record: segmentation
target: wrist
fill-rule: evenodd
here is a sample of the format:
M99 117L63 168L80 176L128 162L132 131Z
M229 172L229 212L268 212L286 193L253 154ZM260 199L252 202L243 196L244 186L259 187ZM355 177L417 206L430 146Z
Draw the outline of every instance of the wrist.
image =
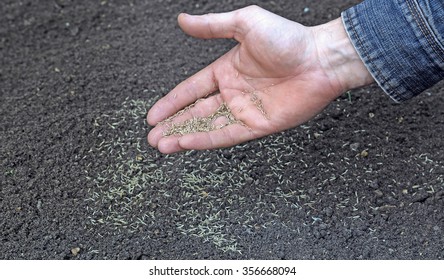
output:
M341 17L332 21L322 25L316 26L312 28L315 39L318 55L319 63L325 73L330 79L332 87L336 89L338 95L348 90L365 86L373 83L374 80L359 56L350 40L342 22Z

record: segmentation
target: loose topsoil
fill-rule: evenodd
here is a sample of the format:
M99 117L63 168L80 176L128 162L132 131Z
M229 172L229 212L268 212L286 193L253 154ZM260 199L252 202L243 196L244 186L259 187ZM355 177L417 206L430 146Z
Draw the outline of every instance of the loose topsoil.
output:
M444 118L444 87L442 83L406 103L396 105L376 86L346 93L313 120L295 129L227 149L187 153L165 156L147 145L146 136L149 130L144 118L148 109L179 82L208 64L235 45L233 40L199 40L185 36L177 26L176 17L182 11L197 14L232 10L254 3L285 17L307 25L315 25L337 18L342 10L360 2L348 0L251 1L137 1L2 0L0 9L0 259L397 259L444 259L444 155L442 141Z

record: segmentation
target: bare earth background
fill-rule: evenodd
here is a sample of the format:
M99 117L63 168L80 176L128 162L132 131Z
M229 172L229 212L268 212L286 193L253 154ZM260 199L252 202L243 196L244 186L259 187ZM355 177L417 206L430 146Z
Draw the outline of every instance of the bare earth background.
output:
M144 119L149 107L178 83L229 50L236 43L230 40L203 41L187 37L178 28L175 17L182 11L197 14L232 10L254 3L292 20L309 25L324 23L339 16L340 11L361 1L342 0L258 1L136 1L1 0L0 12L0 259L277 259L444 259L444 155L442 141L444 118L443 84L438 85L409 102L395 105L377 86L345 93L314 120L296 129L224 150L196 152L165 156L148 146L145 137L149 130Z

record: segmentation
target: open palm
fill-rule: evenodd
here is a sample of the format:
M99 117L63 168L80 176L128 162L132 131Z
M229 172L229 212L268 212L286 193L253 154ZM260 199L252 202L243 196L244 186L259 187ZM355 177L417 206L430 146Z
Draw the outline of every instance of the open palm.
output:
M207 67L181 83L152 107L148 114L148 123L156 127L151 130L148 136L149 143L164 153L171 153L191 149L210 149L230 146L300 125L315 116L344 90L334 76L326 72L321 54L316 43L316 33L313 29L288 20L255 6L227 13L192 16L184 14L179 15L179 24L187 34L200 38L233 38L240 43ZM204 99L171 122L181 122L194 117L203 117L213 114L224 102L238 122L212 131L179 135L163 136L167 126L160 122L174 114L181 109L201 98Z

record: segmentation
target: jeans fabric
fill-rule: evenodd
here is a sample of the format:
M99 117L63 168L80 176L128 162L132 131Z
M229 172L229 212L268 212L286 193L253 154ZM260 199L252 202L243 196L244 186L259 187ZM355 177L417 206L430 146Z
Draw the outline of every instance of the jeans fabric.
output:
M366 0L343 12L342 19L348 34L355 48L368 69L381 88L393 99L398 102L407 100L429 88L444 78L444 0Z

